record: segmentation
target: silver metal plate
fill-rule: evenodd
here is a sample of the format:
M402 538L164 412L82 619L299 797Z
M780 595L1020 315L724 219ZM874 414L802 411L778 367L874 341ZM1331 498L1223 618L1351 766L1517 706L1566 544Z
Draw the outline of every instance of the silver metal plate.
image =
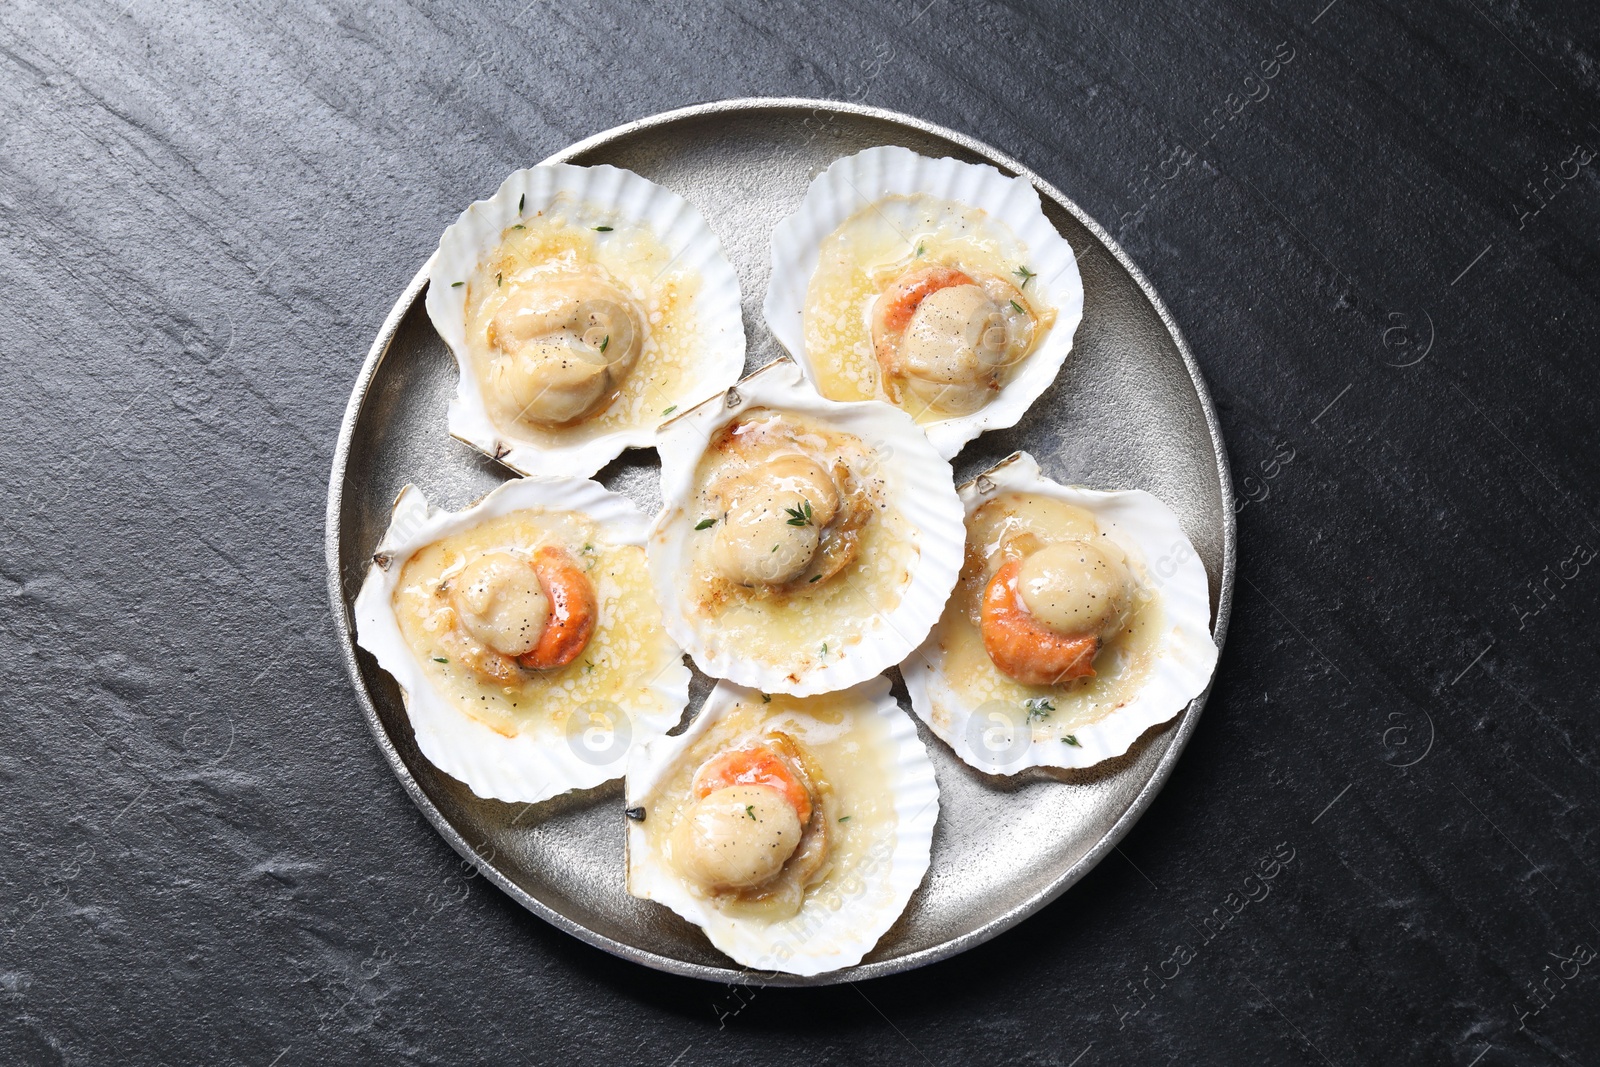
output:
M1176 722L1149 732L1128 755L1085 772L1034 771L1009 779L987 777L967 767L923 727L942 795L930 871L900 920L858 967L809 979L744 971L712 948L699 930L656 904L632 899L624 889L624 823L621 782L527 807L487 801L431 766L417 749L396 685L352 640L350 607L398 491L408 482L419 484L433 503L453 509L468 505L511 473L448 437L444 418L457 373L454 362L424 313L425 265L398 300L370 350L348 405L332 469L325 543L334 618L360 703L379 745L414 802L450 844L527 909L593 945L654 968L709 980L793 985L826 984L896 973L953 955L998 934L1048 904L1091 869L1131 827L1164 783L1197 722L1204 694ZM1144 488L1173 507L1208 570L1216 641L1224 640L1234 574L1233 502L1224 448L1206 388L1180 333L1151 287L1110 237L1067 198L1016 162L970 138L900 114L866 107L799 99L746 99L700 105L647 118L582 141L544 161L626 167L670 188L700 207L741 277L749 370L781 355L762 321L770 232L800 201L811 179L838 157L883 143L990 164L1036 184L1048 215L1077 251L1085 289L1084 315L1070 358L1055 383L1016 428L979 437L955 460L962 481L1020 447L1032 451L1052 478L1103 488ZM659 507L656 456L649 450L629 452L600 473L600 480L652 511ZM697 673L692 707L711 685Z

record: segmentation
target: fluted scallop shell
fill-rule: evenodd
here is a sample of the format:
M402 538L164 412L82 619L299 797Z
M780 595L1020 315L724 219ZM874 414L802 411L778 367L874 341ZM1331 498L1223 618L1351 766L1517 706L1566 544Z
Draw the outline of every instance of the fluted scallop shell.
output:
M627 844L627 888L633 896L656 901L703 929L712 944L739 964L761 971L814 975L856 965L899 917L927 872L940 803L933 765L911 719L889 694L889 682L880 676L839 694L797 699L773 697L771 704L761 704L762 693L720 681L683 735L654 738L637 747L630 758L626 784L627 808L644 821L629 820ZM740 703L774 709L773 722L803 744L846 735L857 745L881 741L896 823L891 831L850 818L846 831L870 834L855 865L838 865L808 891L800 910L793 918L771 921L730 916L691 889L650 842L649 827L659 790L689 752ZM829 723L807 716L806 707L826 706L835 714L841 704L855 708L847 722Z
M798 209L779 224L772 237L771 278L764 305L765 319L778 342L805 367L811 382L819 384L816 355L807 351L804 315L809 289L824 241L853 215L890 197L924 194L982 210L991 222L1016 242L1022 263L1036 275L1027 282L1026 295L1055 311L1055 322L1026 359L1021 369L986 405L975 412L922 424L939 453L949 459L982 431L1013 426L1052 383L1068 355L1082 315L1084 295L1079 269L1071 245L1045 217L1037 191L1024 179L1005 176L991 165L925 157L901 147L882 145L836 161L812 182ZM869 308L840 309L840 315L867 315ZM867 362L874 360L869 350L862 354Z
M935 452L926 437L903 411L877 401L839 403L819 397L795 362L783 358L756 371L727 392L675 418L662 428L657 445L662 461L662 509L652 525L648 547L649 568L668 630L704 673L769 692L809 695L853 686L897 664L918 645L939 616L961 566L964 532L950 465ZM894 542L907 558L869 579L892 591L893 606L885 610L859 609L850 621L858 630L847 642L830 644L831 635L817 633L810 645L786 659L765 660L719 630L714 620L690 618L683 590L697 532L693 510L696 467L718 431L745 412L764 408L815 419L830 427L856 436L871 447L876 476L885 481L886 513L900 516L907 528L903 541ZM861 590L863 604L879 589Z
M406 562L417 552L446 537L471 530L478 524L529 509L576 512L600 526L607 544L643 547L649 519L629 500L586 478L525 478L504 483L470 507L455 513L430 507L421 491L409 484L398 496L389 525L353 607L358 641L398 683L420 752L437 767L468 785L478 796L512 802L536 802L575 789L590 788L623 776L630 744L675 727L687 705L689 674L680 650L663 629L657 629L654 646L631 650L628 662L640 671L628 696L598 707L551 709L565 722L507 736L461 711L428 679L426 666L404 637L394 609L394 597ZM603 631L618 592L604 578L596 582Z
M1156 497L1142 490L1104 491L1059 484L1044 476L1033 456L1020 451L958 489L968 515L1001 493L1022 492L1058 499L1092 511L1103 533L1123 548L1138 586L1161 600L1162 626L1150 674L1129 700L1094 723L1073 728L1074 746L1055 736L1037 736L1024 712L994 700L974 706L954 688L946 674L945 632L955 608L934 628L921 649L901 666L915 713L967 763L990 774L1013 774L1032 766L1083 768L1125 754L1147 729L1173 719L1208 687L1219 653L1210 633L1210 603L1206 570L1173 512Z
M656 428L675 409L683 409L731 385L743 371L745 342L737 277L720 244L697 208L673 192L630 171L607 165L588 167L556 163L514 171L489 199L473 203L445 231L431 265L426 307L433 324L456 358L459 372L458 390L449 407L450 434L522 474L589 476L627 448L651 446ZM496 424L466 347L467 303L470 280L481 262L499 246L506 232L543 212L557 215L576 227L642 225L664 248L666 265L657 270L654 263L616 281L648 311L665 277L694 280L689 364L674 387L662 390L648 363L653 338L628 377L641 379L623 423L603 431L590 420L561 433L559 442L535 440L525 427Z

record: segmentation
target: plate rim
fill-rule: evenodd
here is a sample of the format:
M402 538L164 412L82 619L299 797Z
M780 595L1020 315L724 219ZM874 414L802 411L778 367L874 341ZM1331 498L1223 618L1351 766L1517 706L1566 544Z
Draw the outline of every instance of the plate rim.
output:
M1005 932L1054 901L1101 862L1142 817L1166 783L1193 734L1217 675L1180 715L1170 745L1129 806L1093 846L1048 885L1008 911L967 932L907 955L807 977L751 971L747 968L690 963L623 943L565 916L515 884L474 848L430 799L405 764L384 726L362 676L341 569L341 520L349 456L355 428L376 377L402 321L423 295L432 261L431 253L391 307L366 355L342 417L330 473L323 539L330 606L342 658L368 727L390 767L411 800L440 836L480 873L527 910L562 931L615 956L671 974L714 982L779 986L824 986L897 974L956 956ZM896 124L948 141L1032 183L1037 190L1067 211L1096 238L1136 283L1174 341L1200 403L1217 465L1223 516L1222 571L1212 635L1221 657L1231 612L1237 555L1234 495L1226 448L1210 392L1187 342L1162 298L1117 241L1076 203L1026 165L974 137L901 112L853 102L801 97L741 97L677 107L624 123L579 140L540 161L539 165L562 162L647 129L721 113L794 110L829 111Z

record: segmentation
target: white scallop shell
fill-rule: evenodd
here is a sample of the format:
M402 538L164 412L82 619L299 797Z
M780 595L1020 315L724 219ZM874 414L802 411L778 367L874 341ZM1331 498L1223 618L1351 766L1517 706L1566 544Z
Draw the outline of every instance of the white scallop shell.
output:
M867 701L887 727L894 750L893 765L896 829L892 847L886 856L872 856L862 871L835 872L819 893L814 887L796 917L778 923L727 916L693 892L648 845L643 824L629 820L627 846L627 888L634 896L659 902L702 928L714 946L747 968L811 976L858 964L902 913L928 870L940 795L931 761L912 721L889 694L890 682L879 676L850 691ZM658 737L636 747L630 758L625 789L627 807L650 807L651 796L686 750L716 724L735 703L759 699L760 693L722 680L714 689L683 735Z
M662 398L661 408L686 407L730 386L743 371L745 344L738 279L718 240L698 210L679 195L630 171L607 165L588 167L555 163L514 171L489 199L473 203L445 230L431 265L426 307L434 326L458 360L458 389L449 407L448 427L451 435L523 474L589 476L629 447L647 447L653 444L655 425L643 425L552 448L519 438L514 427L500 427L492 420L467 353L465 330L465 289L451 284L471 277L482 256L499 245L503 233L520 218L546 209L564 193L602 222L619 215L645 224L672 255L672 266L698 272L701 286L693 299L700 350L698 372L686 381L680 395ZM632 373L650 372L643 360Z
M922 640L939 617L958 576L963 556L964 525L949 463L936 454L925 435L905 412L878 401L842 403L821 398L793 360L779 359L752 373L733 388L666 423L658 435L663 506L652 526L647 551L649 568L668 630L704 673L765 691L803 696L846 688L874 676L902 661ZM793 663L764 663L707 627L698 626L684 613L679 581L690 565L694 518L689 508L697 490L694 481L697 464L716 433L746 410L759 407L805 414L864 440L881 456L888 506L907 518L916 557L896 607L863 620L861 638L841 658L821 669L806 670ZM802 670L799 682L788 678Z
M396 500L390 523L353 607L358 641L399 684L419 749L437 767L468 785L479 796L511 802L537 802L571 790L591 788L624 775L629 744L674 728L688 702L689 669L682 662L681 651L663 631L659 657L671 663L647 683L657 708L620 707L621 718L599 737L592 722L581 736L568 736L559 741L526 733L509 738L462 713L430 684L418 659L401 632L393 610L393 596L406 561L420 549L486 521L533 507L581 512L603 528L610 543L643 546L649 521L633 502L590 480L571 478L524 478L504 483L470 507L455 513L432 508L418 488L406 485Z
M889 196L927 194L984 210L1012 233L1025 248L1030 268L1037 272L1028 295L1056 311L1056 321L1024 363L1020 372L986 405L974 413L925 424L923 428L941 455L950 459L982 431L1015 426L1035 400L1051 385L1070 351L1082 315L1084 291L1073 247L1045 217L1037 191L1024 179L1005 176L991 165L966 163L950 158L928 158L898 146L879 146L836 161L812 182L799 208L780 223L773 233L771 279L764 303L765 319L778 342L805 367L810 380L817 381L806 352L803 316L808 290L824 240L860 209Z
M1104 533L1124 550L1139 584L1161 597L1165 632L1158 645L1150 676L1131 700L1096 723L1073 729L1079 747L1035 739L1026 748L1005 743L988 752L975 742L985 724L976 720L982 710L967 705L948 683L942 671L941 627L935 626L919 653L900 665L916 714L967 763L990 774L1015 774L1030 766L1087 767L1124 754L1148 728L1172 720L1208 687L1219 653L1210 631L1210 602L1206 570L1173 512L1155 496L1142 490L1102 491L1057 483L1044 476L1032 455L1018 451L958 490L968 515L985 501L1005 492L1025 492L1054 498L1091 510Z

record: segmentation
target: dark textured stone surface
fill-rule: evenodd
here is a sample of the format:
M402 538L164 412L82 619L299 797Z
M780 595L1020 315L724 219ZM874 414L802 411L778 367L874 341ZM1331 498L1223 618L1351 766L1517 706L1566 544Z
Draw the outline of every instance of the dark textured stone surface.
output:
M10 848L0 862L0 1063L318 1062L956 1063L1586 1064L1600 1060L1600 957L1600 932L1595 630L1600 574L1596 452L1600 159L1576 165L1600 145L1600 36L1592 8L1546 1L1177 5L733 5L695 11L611 2L382 7L22 3L0 7L0 392L6 403L1 778ZM959 959L858 988L740 993L642 971L556 933L471 875L410 806L370 740L339 662L325 605L321 537L325 473L349 384L381 318L453 214L516 167L608 125L694 100L765 93L828 96L896 107L979 136L1034 167L1110 228L1166 297L1210 379L1234 461L1242 551L1233 627L1209 708L1170 785L1115 855L1042 915ZM1272 850L1293 857L1268 884L1249 877Z

